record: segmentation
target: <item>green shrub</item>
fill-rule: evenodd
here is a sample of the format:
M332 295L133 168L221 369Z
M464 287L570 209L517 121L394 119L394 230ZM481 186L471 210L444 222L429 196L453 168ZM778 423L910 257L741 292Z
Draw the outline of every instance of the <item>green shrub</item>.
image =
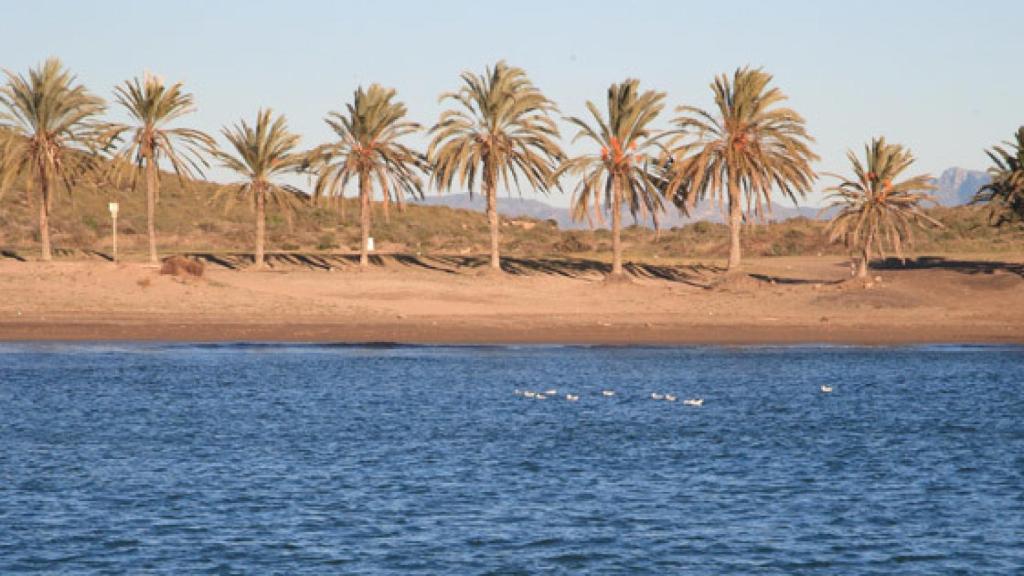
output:
M338 248L338 245L334 235L330 234L323 234L318 238L317 243L317 250L329 250Z
M714 226L711 222L705 221L700 221L693 223L690 227L694 233L703 235L712 233L714 230Z

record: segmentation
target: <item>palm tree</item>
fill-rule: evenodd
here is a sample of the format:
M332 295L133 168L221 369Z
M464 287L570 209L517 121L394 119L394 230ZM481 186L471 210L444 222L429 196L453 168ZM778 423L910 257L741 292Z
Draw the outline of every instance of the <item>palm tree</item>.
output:
M573 191L573 217L578 220L590 217L591 209L601 221L600 209L611 213L613 248L612 277L622 278L621 213L625 203L634 217L639 213L650 213L655 215L665 209L662 201L663 183L657 164L648 152L657 143L650 126L664 107L664 93L650 90L640 93L638 80L628 79L621 83L610 85L607 96L607 120L593 102L587 101L587 107L593 118L593 126L577 116L567 120L580 128L573 141L588 140L601 151L576 156L562 162L556 173L555 179L567 174L576 175L580 180Z
M6 159L15 141L10 133L7 129L0 127L0 198L2 198L4 193L14 180L15 174L14 170L6 170Z
M831 241L843 239L850 251L858 255L856 277L863 278L867 277L869 263L875 248L884 257L887 244L903 259L902 246L912 244L912 225L942 227L939 222L923 212L920 204L925 201L935 202L934 198L924 191L935 189L930 175L922 174L899 182L895 180L915 161L910 151L897 144L887 144L884 138L875 138L865 149L864 163L850 150L847 155L851 163L854 175L851 179L835 174L828 174L842 181L839 185L828 188L830 202L821 212L839 209L828 225Z
M731 238L728 266L731 271L737 269L741 262L740 231L745 212L749 220L752 208L755 215L761 218L771 209L771 193L773 188L794 201L806 194L816 176L810 165L817 157L808 146L815 140L806 132L804 119L792 109L776 106L787 98L777 87L768 88L773 76L759 69L741 68L735 71L731 80L724 73L711 84L718 115L689 105L676 109L683 114L674 121L681 139L671 151L673 175L671 190L684 190L690 203L712 196L722 206L723 190L727 192ZM746 211L742 205L741 194L746 198Z
M155 226L155 208L159 198L159 163L165 158L183 185L197 176L202 177L202 167L208 166L200 152L214 149L214 139L201 131L185 128L168 128L168 124L195 110L193 95L184 91L182 82L167 86L160 77L146 73L142 82L137 77L115 88L116 101L126 109L133 122L133 126L119 125L112 127L116 135L130 131L130 136L116 155L114 165L118 178L126 172L131 172L133 189L138 175L144 175L146 184L147 216L147 227L149 243L149 261L154 264L158 262Z
M8 185L16 178L25 176L30 195L35 184L39 186L39 228L42 260L52 260L49 226L49 214L55 192L60 185L69 192L74 180L95 168L95 161L103 140L95 118L105 110L104 100L89 93L57 58L50 58L40 66L29 71L27 77L4 70L8 83L0 89L0 132L6 133L0 185Z
M347 105L347 113L331 112L325 120L340 139L335 142L321 146L311 153L310 166L318 175L314 192L315 198L325 194L343 198L346 185L353 178L358 181L361 229L360 268L368 266L368 242L371 220L371 203L375 181L381 191L386 215L392 197L401 206L407 194L423 198L422 181L417 173L429 173L429 164L424 155L399 142L401 138L420 130L420 124L404 120L407 110L403 103L394 101L396 90L373 84L366 90L360 87L355 93L353 102Z
M296 172L306 160L306 155L295 151L300 137L289 132L283 115L274 120L270 109L260 109L255 125L251 126L243 120L231 128L225 127L221 132L234 148L234 155L219 150L213 151L222 165L243 177L242 181L224 186L218 191L217 197L232 192L237 197L243 197L255 204L256 218L256 247L254 267L258 270L264 266L265 212L268 202L289 213L294 206L302 201L303 193L290 185L275 183L275 179L289 172Z
M522 69L509 66L503 60L480 75L464 72L461 76L463 85L459 91L443 94L440 101L453 100L459 107L442 112L438 123L429 130L434 135L427 152L433 166L433 180L436 186L450 191L453 185L466 186L472 195L478 179L486 197L491 236L490 267L495 271L500 271L499 239L499 220L497 210L497 189L500 181L507 189L511 181L518 190L521 178L536 190L547 193L554 184L551 177L558 163L564 156L558 142L559 132L549 114L556 111L555 105L532 84Z
M995 146L987 153L993 163L989 173L992 179L990 183L980 189L972 202L986 202L992 207L991 218L997 226L1007 222L1024 220L1024 126L1020 126L1015 135L1015 142L1005 142L1006 148Z

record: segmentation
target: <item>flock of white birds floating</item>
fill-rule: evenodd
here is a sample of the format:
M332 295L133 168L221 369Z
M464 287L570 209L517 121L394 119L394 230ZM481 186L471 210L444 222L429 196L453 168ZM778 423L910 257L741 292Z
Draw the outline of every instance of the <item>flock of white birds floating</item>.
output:
M551 389L539 391L515 389L515 395L530 399L541 400L545 400L551 398L559 398L559 391L556 389ZM678 396L668 393L651 392L650 399L655 401L674 402L678 401ZM702 407L704 403L704 398L687 398L682 401L683 405L694 407ZM582 396L578 394L567 393L563 396L566 401L573 402L578 402ZM601 397L608 398L614 397L617 395L616 391L608 389L601 390ZM826 385L821 385L820 388L821 393L833 393L833 387Z

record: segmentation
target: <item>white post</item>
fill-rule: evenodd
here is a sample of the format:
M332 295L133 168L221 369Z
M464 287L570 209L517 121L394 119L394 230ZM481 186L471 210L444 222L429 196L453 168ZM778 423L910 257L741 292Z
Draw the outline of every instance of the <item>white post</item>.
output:
M368 237L367 240L367 252L371 252L375 251L375 247L374 238L372 237Z
M109 210L112 217L113 224L112 251L112 259L115 264L118 260L117 233L117 221L119 209L119 204L116 202L110 202L108 205Z

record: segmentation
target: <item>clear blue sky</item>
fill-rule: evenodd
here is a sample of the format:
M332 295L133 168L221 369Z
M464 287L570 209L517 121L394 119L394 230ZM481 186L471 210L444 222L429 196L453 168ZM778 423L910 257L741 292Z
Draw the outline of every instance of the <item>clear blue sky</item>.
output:
M440 111L436 96L457 86L459 71L479 69L502 58L525 69L566 114L583 114L586 99L601 101L608 84L629 77L640 78L644 86L666 91L672 108L682 103L711 106L709 83L714 75L747 64L766 67L805 118L818 141L819 171L846 170L845 151L878 134L908 145L917 154L919 170L936 173L950 166L987 167L983 149L1007 138L1024 120L1024 76L1019 70L1024 41L1018 29L1024 18L1024 1L737 1L726 3L667 1L603 2L520 1L509 3L458 1L259 1L91 2L50 0L43 2L4 2L0 27L0 66L20 73L51 55L59 56L91 89L110 99L112 86L147 69L173 80L184 80L200 106L191 123L212 133L265 105L285 113L309 147L331 136L321 120L327 111L341 109L357 85L377 82L396 87L417 121L430 125Z

